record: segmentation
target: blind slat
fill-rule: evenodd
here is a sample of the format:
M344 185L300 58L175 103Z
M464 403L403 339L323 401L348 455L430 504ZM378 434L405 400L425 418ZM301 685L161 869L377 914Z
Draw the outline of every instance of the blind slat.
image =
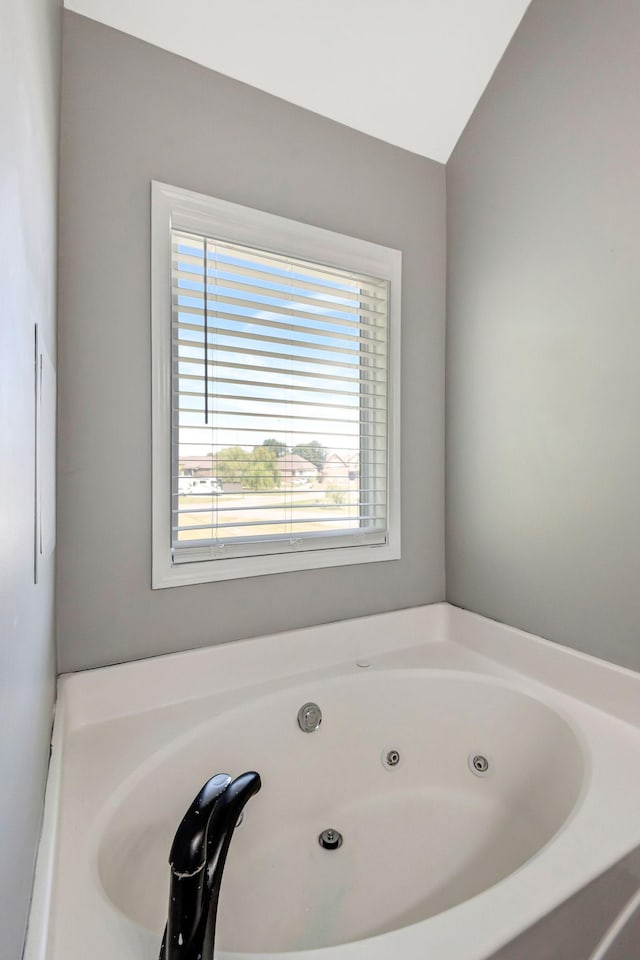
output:
M254 427L224 426L217 424L213 426L200 425L186 426L182 425L182 429L190 431L205 431L230 432L260 434L269 440L270 436L269 431L264 428ZM290 429L280 426L280 430L291 436L309 436L309 430L304 430ZM357 434L353 432L336 431L332 429L330 432L331 436L340 436L344 437L357 438ZM184 445L184 441L180 440L180 446ZM196 444L202 446L202 441ZM234 445L230 442L227 446ZM259 440L259 445L263 442ZM272 431L277 428L273 427Z
M216 357L215 368L229 368L242 370L248 372L256 371L269 373L273 375L280 374L285 374L290 377L326 380L333 382L345 382L355 385L354 377L333 373L328 374L317 371L302 372L298 370L293 371L289 368L241 363L234 361L222 361ZM373 383L384 385L384 381L370 377L365 377L365 372L368 368L360 371L360 381L369 380ZM174 372L174 377L182 379L188 376L195 377L185 372ZM190 362L204 367L204 360ZM204 391L204 375L198 376L202 381ZM377 378L381 377L377 371L372 371ZM259 381L255 381L256 387L260 385Z
M224 355L245 355L289 361L296 368L293 372L295 376L313 375L311 370L298 370L300 364L311 365L322 368L327 366L340 368L351 371L350 382L354 382L353 373L363 371L373 372L377 370L381 372L385 372L385 365L373 363L349 364L344 361L337 361L323 358L322 360L269 351L260 350L237 346L231 347L223 345L216 348L216 353ZM174 358L177 363L182 364L192 363L204 365L204 358L189 358L180 355ZM292 374L292 368L285 369L281 371ZM209 345L209 350L213 351L214 345ZM214 361L210 359L209 364L213 365Z
M222 513L254 512L265 508L236 506L223 508L217 507L179 508L176 515L192 515L200 513L214 514L218 515ZM290 504L280 504L266 509L276 512L302 510L309 510L309 506ZM384 507L384 501L377 503L370 501L365 501L361 503L350 505L350 510L353 512L356 507Z
M252 331L234 330L218 330L213 335L208 344L208 352L219 351L222 347L218 338L249 340L253 342L282 344L291 346L298 350L308 350L326 352L333 354L343 354L349 357L358 357L362 351L357 348L299 341L291 338L277 337L265 334L259 334ZM200 349L204 352L205 342L178 337L174 340L178 346L185 346L191 349ZM236 349L234 345L224 344L225 349L232 352ZM321 358L307 358L322 362Z
M273 310L260 310L257 303L251 311L233 313L227 310L207 309L208 320L238 321L244 323L259 323L263 326L276 326L309 332L317 329L317 320L322 320L332 328L332 336L339 336L334 327L352 331L353 336L357 336L359 330L366 331L369 335L366 340L383 339L383 329L377 326L373 326L365 320L361 323L356 320L346 320L342 317L325 317L313 315L308 317L294 311L290 314L281 313L281 319L277 319L280 314ZM204 304L178 303L174 301L173 308L176 319L173 326L182 325L183 321L179 318L188 316L204 318ZM203 321L199 328L205 330ZM266 318L265 313L275 314ZM211 330L216 330L217 326L212 326ZM296 325L295 320L300 321Z
M270 420L303 420L307 423L364 423L387 423L386 419L381 417L376 418L374 414L381 412L372 407L365 411L351 407L342 408L350 411L355 415L348 417L341 417L331 416L325 417L313 416L309 413L294 413L293 411L298 409L299 404L289 404L289 413L264 412L257 410L227 410L223 408L218 412L234 417L266 417ZM193 407L174 407L174 412L178 414L197 414L204 416L204 411ZM273 403L273 400L265 400L263 404ZM248 403L260 401L248 399ZM328 408L323 406L322 410L323 414ZM318 410L317 403L313 409ZM214 400L218 399L217 395L214 395ZM190 426L186 422L183 426ZM201 426L200 423L193 426Z
M240 400L246 403L258 403L281 404L296 408L304 406L309 406L317 410L318 404L317 400L312 401L294 400L270 397L262 398L233 394L228 394L209 391L209 399L221 399ZM351 411L358 414L359 408L354 405L334 403L322 403L322 409L337 409ZM180 394L180 400L189 397L203 397L199 393L183 390ZM181 406L176 409L182 412L203 412L201 407L196 408ZM283 390L282 386L274 389Z
M299 326L288 320L277 321L262 317L246 316L239 317L232 314L227 314L217 311L212 311L208 313L209 322L213 314L215 320L220 320L273 329L283 330L292 334L300 334L328 339L339 340L371 346L379 345L384 346L385 340L381 330L370 336L343 332L339 329L324 333L318 330L316 326ZM204 323L191 323L183 319L173 322L173 326L181 331L191 331L199 333L204 336L205 332L212 336L224 333L227 328L210 322L205 328ZM204 310L197 308L180 306L177 312L180 316L186 315L204 318ZM354 325L354 329L369 330L366 324L361 325Z
M342 390L335 387L314 387L307 384L301 385L281 382L277 384L261 381L224 377L220 377L218 372L215 383L224 384L229 384L255 387L258 383L261 389L280 389L304 391L306 393L317 392L325 395L358 397L358 393L353 390ZM180 396L204 396L204 378L198 375L190 374L182 374L179 379L186 380L191 380L200 385L200 389L196 391L179 390ZM386 396L386 384L376 381L376 396ZM212 396L212 390L208 394ZM369 399L369 394L365 399Z
M262 312L269 315L273 314L275 318L286 316L328 323L337 323L341 319L356 323L353 318L365 315L372 320L377 317L382 320L383 316L376 311L366 308L356 310L331 304L327 301L323 302L319 301L314 302L318 312L298 308L294 305L288 306L278 303L262 303L261 301L229 296L219 292L213 299L207 298L207 309L213 315L218 309L218 304ZM197 292L189 293L186 289L174 288L172 292L175 299L181 297L185 298L198 299ZM179 313L182 309L182 305L174 303L174 309ZM334 313L338 316L329 316ZM340 314L346 315L341 318Z
M216 529L227 529L276 526L291 526L314 523L325 524L345 523L345 517L313 517L307 519L267 520L235 521L214 524ZM178 532L187 532L195 530L212 529L214 525L207 523L200 525L194 525L174 526L174 530ZM367 516L346 518L346 522L378 520L384 519L383 514L379 517L371 517Z

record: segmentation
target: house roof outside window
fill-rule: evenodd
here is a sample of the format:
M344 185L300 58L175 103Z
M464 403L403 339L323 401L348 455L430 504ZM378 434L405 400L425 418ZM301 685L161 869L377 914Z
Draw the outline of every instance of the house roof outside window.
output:
M318 470L314 464L302 457L296 454L286 454L277 459L278 468L283 479L287 479L295 477L305 477L311 479L315 479L318 475Z

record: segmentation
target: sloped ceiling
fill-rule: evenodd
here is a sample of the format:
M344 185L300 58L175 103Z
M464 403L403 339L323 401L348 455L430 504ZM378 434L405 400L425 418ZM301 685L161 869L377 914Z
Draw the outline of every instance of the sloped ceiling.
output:
M528 5L530 0L315 0L117 0L66 0L65 7L366 133L438 161L446 162Z

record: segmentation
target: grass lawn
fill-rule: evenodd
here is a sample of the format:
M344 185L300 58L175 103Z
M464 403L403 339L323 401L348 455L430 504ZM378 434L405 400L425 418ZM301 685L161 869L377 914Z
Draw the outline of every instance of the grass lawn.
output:
M336 504L333 500L334 494L324 491L292 491L288 489L274 492L255 492L247 491L237 494L223 494L207 496L180 496L179 501L181 510L192 508L194 512L181 513L179 517L180 527L204 524L213 524L198 530L186 530L179 536L180 540L210 539L215 536L214 525L223 523L227 526L217 532L219 538L230 539L236 537L271 535L288 535L294 537L300 533L312 531L331 531L348 528L357 528L359 524L357 512L358 491L348 491L344 496L353 503ZM319 513L328 517L318 522ZM281 493L281 500L276 494Z

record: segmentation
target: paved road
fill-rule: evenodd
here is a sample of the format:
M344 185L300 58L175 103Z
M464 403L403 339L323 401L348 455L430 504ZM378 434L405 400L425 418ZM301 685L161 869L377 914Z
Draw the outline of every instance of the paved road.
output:
M327 492L326 488L316 488L305 487L296 489L283 489L270 492L253 493L244 490L237 493L226 493L215 495L208 494L204 495L180 497L185 506L195 507L201 501L203 506L208 505L210 499L213 495L218 506L233 506L254 507L271 506L281 503L307 503L311 505L325 502ZM351 491L352 494L358 491Z

